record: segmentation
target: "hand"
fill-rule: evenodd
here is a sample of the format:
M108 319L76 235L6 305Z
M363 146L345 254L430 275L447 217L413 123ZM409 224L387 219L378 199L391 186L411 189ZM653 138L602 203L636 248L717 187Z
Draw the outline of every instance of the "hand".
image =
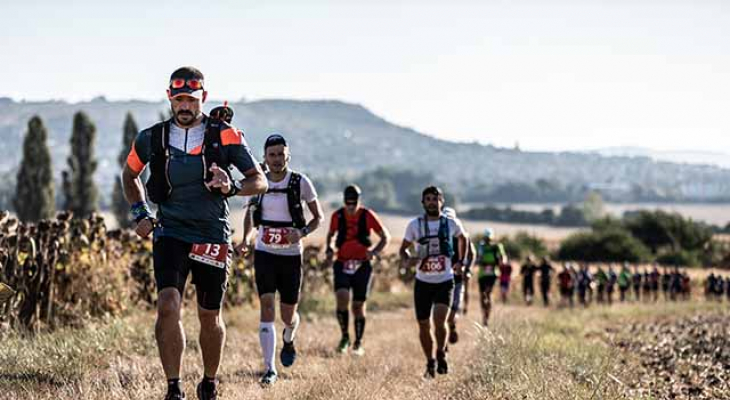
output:
M154 221L150 218L144 218L138 222L135 228L135 231L139 237L143 238L147 238L154 228Z
M462 274L464 271L464 267L462 263L463 262L455 262L454 264L453 262L452 268L454 272L454 274L458 275L462 275Z
M250 248L248 244L244 241L242 241L242 242L234 246L234 252L241 257L246 257L250 252Z
M213 179L209 182L205 184L208 189L215 188L219 188L224 195L230 192L232 185L230 178L226 172L218 167L216 163L213 163L209 169L209 171L213 173Z
M380 256L379 253L374 251L367 251L366 256L369 261L371 261L376 258L378 258L379 260Z
M334 252L331 248L327 248L325 252L326 256L326 263L327 265L331 265L333 261Z
M287 236L289 243L294 244L298 243L301 239L302 235L299 229L289 229L289 231L287 234Z

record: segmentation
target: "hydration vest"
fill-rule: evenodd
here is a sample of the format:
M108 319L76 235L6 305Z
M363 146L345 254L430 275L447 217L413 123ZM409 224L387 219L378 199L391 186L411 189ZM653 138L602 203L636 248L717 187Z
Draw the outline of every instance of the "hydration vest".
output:
M150 175L146 183L147 194L150 200L157 204L165 202L173 191L169 174L170 153L169 142L171 118L169 120L155 124L151 129ZM209 167L214 163L231 176L229 169L230 163L221 140L222 127L228 125L224 122L215 118L205 117L205 131L201 154L203 166L203 181L208 184L213 178L213 173L209 171ZM223 195L219 188L210 188L206 187L209 191Z
M262 225L273 227L293 227L299 229L303 228L306 224L303 208L301 202L301 174L291 170L290 178L286 189L270 189L265 193L257 196L253 202L253 218L254 226L258 227ZM293 222L273 221L267 221L262 219L263 213L263 197L269 193L286 193L287 197L288 210Z
M426 246L427 250L431 239L438 238L439 242L439 254L428 254L428 256L441 255L446 256L451 259L454 255L454 249L451 240L449 240L449 232L448 219L443 216L439 216L439 228L435 235L429 232L429 226L426 216L418 218L419 228L419 233L423 231L423 236L418 241L419 245Z
M370 239L370 233L367 227L367 217L368 209L363 208L358 219L357 226L357 239L359 243L368 248L372 245L372 241ZM338 231L335 244L337 248L341 248L345 242L347 237L347 226L346 213L344 208L342 208L337 211L338 219Z

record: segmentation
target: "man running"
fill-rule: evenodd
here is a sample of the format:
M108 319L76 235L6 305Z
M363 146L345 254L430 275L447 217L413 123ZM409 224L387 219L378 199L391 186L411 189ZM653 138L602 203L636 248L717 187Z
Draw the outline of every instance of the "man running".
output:
M452 300L454 284L454 275L463 273L463 267L460 261L452 262L454 258L461 261L466 248L466 242L460 224L442 214L444 199L442 190L434 186L430 186L422 191L422 204L426 215L414 219L409 223L399 252L402 268L407 268L412 261L417 262L414 294L416 317L418 321L420 342L427 361L425 378L434 378L436 373L443 374L449 373L446 357L446 341L448 330L446 322ZM431 321L432 315L435 329L436 343L436 358L434 361ZM415 257L409 257L409 248L415 247ZM453 247L454 237L458 238L458 248Z
M549 306L549 297L551 282L552 274L554 270L553 266L551 265L550 260L546 255L542 260L542 262L539 268L540 270L540 288L543 300L543 303L545 307Z
M538 268L535 264L533 256L528 256L526 260L525 264L522 265L520 272L523 278L523 294L526 305L531 306L533 299L535 290L534 289L534 276Z
M330 226L326 241L327 264L331 265L335 250L331 246L332 238L336 237L337 258L333 265L334 279L334 288L336 296L337 309L336 313L342 336L337 350L342 353L346 352L350 344L349 327L349 313L350 291L352 291L352 313L354 318L355 340L353 347L353 354L360 356L364 355L362 344L366 321L366 302L372 278L372 260L379 256L390 240L390 234L373 211L360 205L361 189L351 184L344 189L344 206L332 214ZM379 238L378 244L373 247L370 237L371 232L375 232Z
M172 73L167 91L173 118L141 131L134 141L122 174L124 193L136 222L136 233L145 239L154 230L153 255L155 280L158 292L155 334L160 357L168 386L165 399L172 400L186 399L180 377L183 355L186 341L182 323L182 299L187 278L191 272L196 289L198 318L201 326L199 339L204 368L202 381L197 387L198 399L217 399L217 376L225 340L225 327L220 311L224 298L231 252L228 198L237 195L254 195L264 192L267 187L263 174L250 152L242 133L222 119L203 115L202 106L207 97L203 74L194 67L182 67ZM146 193L158 207L157 218L153 218L146 201L145 190L139 176L149 163L150 171ZM246 176L243 181L234 181L226 171L232 165Z
M243 241L239 249L244 252L252 232L252 227L257 227L258 232L255 245L254 260L255 279L261 307L260 316L259 339L266 371L260 381L262 385L274 385L278 376L274 358L276 353L275 296L278 291L280 298L280 317L285 326L282 337L283 345L280 355L280 362L285 367L290 367L295 362L296 354L294 343L300 319L297 309L301 285L303 248L301 240L319 227L323 219L323 212L313 185L308 177L289 168L291 153L284 136L273 134L266 139L264 147L264 158L267 168L268 191L252 199L244 223ZM302 203L306 204L312 216L311 221L306 222Z
M608 268L606 288L607 301L610 306L613 302L613 294L615 287L617 284L618 277L613 268L613 264L609 264Z
M631 283L631 273L629 269L628 263L624 263L621 272L620 272L617 280L620 293L620 301L625 303L626 299L626 293L629 291Z
M493 243L494 231L488 228L484 231L484 235L477 248L477 261L479 268L478 282L480 294L480 300L483 317L483 326L487 326L491 311L491 294L497 279L497 267L508 262L502 243Z
M463 231L463 235L466 241L466 254L463 260L456 259L456 255L452 262L454 263L461 261L464 267L464 274L458 274L454 276L454 292L451 307L448 318L449 331L448 342L452 344L458 343L459 337L456 327L456 322L458 314L461 309L462 301L464 305L463 311L466 315L468 304L468 290L471 274L470 270L474 260L476 252L475 248L468 234L463 225L456 215L456 211L450 207L444 207L443 214L449 218L453 219L462 226ZM458 242L459 238L454 238L454 248L458 248Z

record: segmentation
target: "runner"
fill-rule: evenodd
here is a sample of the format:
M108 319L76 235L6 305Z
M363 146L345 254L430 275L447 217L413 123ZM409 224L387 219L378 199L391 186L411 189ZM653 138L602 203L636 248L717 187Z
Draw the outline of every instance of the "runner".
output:
M587 307L590 302L590 293L591 289L592 277L588 269L588 265L584 263L581 264L579 272L577 274L577 286L579 302L582 306Z
M661 275L656 264L654 264L651 272L649 277L651 293L652 293L652 299L655 303L658 301L659 283L661 279Z
M483 239L479 243L477 249L477 261L479 268L478 282L480 294L480 300L482 311L482 322L483 326L487 326L491 311L491 294L497 278L496 268L500 265L504 264L508 262L502 243L493 243L494 231L488 228L484 231Z
M242 132L231 126L224 107L213 119L203 114L202 106L207 97L203 74L194 67L181 67L171 74L167 93L173 117L140 132L132 145L122 175L124 194L136 222L135 232L144 239L153 232L153 260L155 281L158 293L155 337L168 388L165 400L186 399L180 377L186 340L182 322L182 299L189 273L196 288L198 318L201 326L199 339L203 365L203 377L197 388L198 399L217 399L217 376L225 341L226 332L221 310L227 285L231 248L228 198L238 195L254 195L266 191L266 180L250 152ZM243 181L235 181L227 173L228 167L235 167L245 176ZM150 176L145 189L139 177L149 163ZM146 198L158 205L157 217L153 218Z
M463 274L454 275L454 294L448 318L449 331L448 342L455 345L459 339L456 323L458 314L461 309L461 303L464 303L463 313L466 314L468 305L468 290L471 274L471 267L474 261L476 251L467 231L464 229L463 225L456 215L456 211L450 207L444 207L443 214L447 217L455 220L458 224L462 225L463 235L466 241L466 254L463 260L459 260L455 258L451 261L454 263L461 261L464 268ZM454 248L458 248L458 238L454 238Z
M643 274L641 272L638 266L636 268L635 266L635 271L632 277L632 286L634 291L635 301L639 302L641 299L641 291Z
M572 293L573 283L573 277L571 273L569 264L565 263L562 271L557 275L559 289L561 297L560 307L564 307L569 305L572 309L573 305Z
M512 271L513 269L510 261L499 264L499 275L498 277L500 285L500 290L501 300L504 305L508 302L508 297L510 288Z
M325 243L326 247L327 265L333 265L333 278L337 307L336 314L342 335L340 342L337 348L338 352L345 353L350 346L349 325L349 314L350 292L352 292L352 312L354 319L355 341L353 345L353 354L360 356L365 355L362 343L366 322L366 302L372 280L372 260L378 258L390 239L390 234L373 211L360 205L361 189L355 185L349 185L344 190L344 206L332 214L330 226ZM337 250L337 260L332 264L334 249L330 246L334 237ZM374 247L370 238L371 232L375 232L380 239Z
M599 266L595 275L595 279L597 286L597 302L601 304L606 303L606 292L608 281L608 276L604 270L602 266Z
M409 223L399 252L402 268L407 268L411 262L417 262L414 296L416 317L418 321L421 346L428 361L424 378L433 378L437 372L442 375L448 373L448 366L446 358L446 341L448 330L446 322L452 300L454 284L454 274L463 274L463 267L460 261L453 263L451 259L462 260L466 249L466 241L459 223L441 214L444 200L442 191L438 187L430 186L422 191L422 202L425 212L424 216L416 218ZM433 340L431 329L431 321L432 313L435 328L436 344L436 358L434 361ZM409 249L414 246L416 257L409 257ZM458 247L453 249L453 237L458 238Z
M608 271L608 278L606 286L607 301L610 306L613 302L613 295L615 288L617 284L618 277L613 268L613 264L609 264Z
M625 303L626 299L626 294L629 290L631 282L631 274L629 268L628 263L624 263L621 271L618 277L618 283L620 294L620 301Z
M541 273L540 276L540 288L543 300L543 303L545 307L549 306L549 295L551 283L551 276L554 270L550 262L549 258L546 256L542 258L542 262L539 268Z
M259 337L263 360L266 370L259 382L263 385L275 384L278 376L274 358L276 353L275 298L277 291L280 297L280 317L285 326L282 337L283 345L280 355L280 362L285 367L290 367L295 362L297 353L294 344L300 319L297 309L301 285L303 244L301 240L319 227L323 219L323 212L314 187L308 177L289 168L291 153L284 136L273 134L266 139L264 147L264 158L267 168L268 192L251 199L244 221L243 241L236 249L245 254L254 226L258 231L255 245L254 260L255 280L260 302L260 318ZM307 224L302 203L306 204L313 217Z
M532 303L534 295L534 276L539 267L535 265L533 256L528 256L526 260L525 264L522 265L520 272L523 278L523 294L526 305L530 306Z
M661 279L661 283L663 294L664 300L666 301L670 300L670 290L672 277L669 268L665 266L664 268L664 272L662 275Z

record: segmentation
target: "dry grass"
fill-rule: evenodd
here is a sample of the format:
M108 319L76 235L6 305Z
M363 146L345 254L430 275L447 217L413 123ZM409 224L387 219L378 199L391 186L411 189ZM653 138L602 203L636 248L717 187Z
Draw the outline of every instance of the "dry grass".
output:
M421 380L424 365L412 309L397 308L411 300L408 292L393 296L378 295L374 300L380 310L369 315L365 345L368 353L362 358L334 353L339 332L329 300L323 300L306 315L297 341L300 356L292 370L280 368L281 379L273 388L263 389L256 383L262 368L257 335L258 315L255 309L239 308L226 313L228 340L221 372L222 399L272 398L303 399L575 399L601 399L630 398L628 387L633 379L631 366L620 363L616 348L606 344L604 334L606 328L620 322L710 312L723 305L700 302L626 305L569 310L544 309L540 307L496 306L493 326L488 330L478 328L471 318L476 317L476 299L472 299L471 315L460 322L462 341L450 350L451 373L431 381ZM30 339L7 333L0 343L0 393L11 399L162 399L165 384L153 339L153 314L141 312L135 316L107 321L82 330L64 330ZM197 338L198 325L193 311L185 314L189 345L185 354L184 383L190 398L194 398L194 388L202 370Z

